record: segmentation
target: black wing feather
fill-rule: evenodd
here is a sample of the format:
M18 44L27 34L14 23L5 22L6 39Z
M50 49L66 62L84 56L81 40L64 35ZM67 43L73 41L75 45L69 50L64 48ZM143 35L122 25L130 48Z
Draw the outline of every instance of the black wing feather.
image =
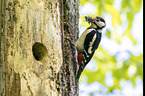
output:
M91 41L92 43L93 38L96 33L96 30L93 30L87 34L86 37L85 41L84 42L84 48L87 53L88 53L88 50L90 46Z

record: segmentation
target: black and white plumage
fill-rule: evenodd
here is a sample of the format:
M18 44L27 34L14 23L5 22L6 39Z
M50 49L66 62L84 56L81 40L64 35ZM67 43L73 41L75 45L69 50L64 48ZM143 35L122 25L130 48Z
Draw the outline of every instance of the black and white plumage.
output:
M104 19L100 17L96 17L92 18L88 16L88 17L86 16L85 18L88 23L91 23L91 26L84 31L77 42L77 46L76 46L78 54L78 59L79 69L77 73L77 82L79 78L86 65L87 65L93 56L95 51L98 47L100 43L102 34L102 30L106 25L105 21Z

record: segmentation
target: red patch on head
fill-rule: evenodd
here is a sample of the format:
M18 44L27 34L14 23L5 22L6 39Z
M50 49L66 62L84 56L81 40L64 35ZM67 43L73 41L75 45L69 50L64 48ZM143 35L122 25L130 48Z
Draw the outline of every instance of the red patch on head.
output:
M105 25L106 27L106 23L104 23Z

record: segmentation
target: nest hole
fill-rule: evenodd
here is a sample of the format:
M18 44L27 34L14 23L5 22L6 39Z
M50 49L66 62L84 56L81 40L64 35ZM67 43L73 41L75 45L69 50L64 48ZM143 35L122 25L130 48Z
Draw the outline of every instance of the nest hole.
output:
M37 42L32 46L32 50L34 58L38 61L44 62L45 61L48 59L48 53L47 48L41 43Z

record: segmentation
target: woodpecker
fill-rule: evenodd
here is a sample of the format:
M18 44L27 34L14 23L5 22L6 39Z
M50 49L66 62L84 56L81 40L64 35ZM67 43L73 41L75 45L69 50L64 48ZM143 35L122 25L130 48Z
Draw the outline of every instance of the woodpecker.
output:
M103 18L99 17L98 16L93 18L88 16L85 16L86 21L91 24L90 27L89 27L84 31L80 37L77 42L76 48L77 48L78 55L77 59L78 58L79 69L78 70L77 75L76 79L77 77L77 81L78 81L81 74L85 67L89 62L93 56L95 51L98 47L100 43L102 34L102 30L106 25L105 20Z

